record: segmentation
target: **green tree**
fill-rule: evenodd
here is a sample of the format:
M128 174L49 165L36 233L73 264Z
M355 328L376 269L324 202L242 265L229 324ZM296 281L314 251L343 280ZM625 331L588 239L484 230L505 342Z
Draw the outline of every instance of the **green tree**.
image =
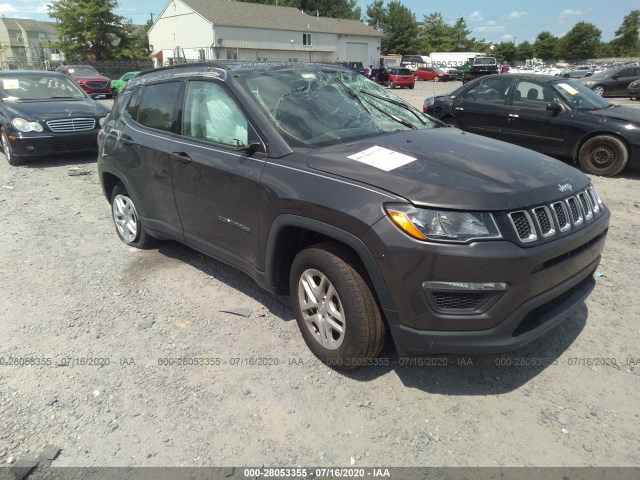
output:
M382 51L388 53L394 53L407 54L416 53L418 46L418 23L413 13L398 0L392 0L387 7L387 13L380 25L384 35L381 42Z
M62 40L56 42L55 46L63 51L68 61L80 61L86 59L104 60L114 58L116 46L126 34L123 26L125 18L114 13L120 4L115 0L57 0L48 5L48 12L50 17L58 21L57 27L58 35Z
M517 45L516 60L526 61L527 59L531 59L535 57L535 52L534 47L529 41L524 41Z
M472 32L468 28L466 23L463 17L461 17L456 20L455 24L451 27L451 34L454 42L456 50L462 50L466 49L468 41L468 35Z
M624 17L622 24L615 33L616 36L612 42L610 42L618 55L625 56L636 56L640 54L640 10L632 10L629 14Z
M595 57L600 46L600 41L601 31L593 24L585 22L577 22L574 26L567 34L560 39L559 44L561 53L567 60L574 61L584 60Z
M452 34L452 28L444 20L440 13L432 13L424 16L424 20L419 24L419 49L426 54L433 52L446 52L453 51L457 45Z
M542 58L547 63L551 63L559 58L559 40L548 31L544 31L539 33L533 45L536 58Z
M382 24L387 15L387 10L384 4L384 0L375 0L372 4L368 5L366 9L366 20L367 24L371 26L377 30L381 29Z
M502 42L496 45L492 53L501 61L506 61L510 63L516 59L517 55L517 48L513 42Z
M122 59L149 60L148 56L150 52L148 38L148 32L153 23L149 20L142 26L134 25L130 22L123 24L123 33L117 46L113 59Z

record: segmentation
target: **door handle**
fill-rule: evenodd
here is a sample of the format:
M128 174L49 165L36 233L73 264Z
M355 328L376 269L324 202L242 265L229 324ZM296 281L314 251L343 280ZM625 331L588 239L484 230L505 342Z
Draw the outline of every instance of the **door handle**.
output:
M462 107L457 106L456 108L455 106L455 110L460 111L464 111L464 108Z
M519 118L519 115L517 114L513 114L511 113L507 115L511 118Z
M192 162L192 160L189 156L189 155L184 152L173 152L171 155L171 159L176 160L182 164L188 164Z

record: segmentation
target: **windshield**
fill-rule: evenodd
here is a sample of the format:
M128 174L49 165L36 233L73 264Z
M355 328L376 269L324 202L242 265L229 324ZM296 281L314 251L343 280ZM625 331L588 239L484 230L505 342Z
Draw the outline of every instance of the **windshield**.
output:
M99 76L99 73L91 67L69 67L67 70L70 75L78 77Z
M242 86L252 96L274 125L293 147L312 148L345 142L356 138L406 130L431 128L437 125L421 112L376 84L362 76L339 70L300 70L273 72L263 72L238 79Z
M549 83L550 87L556 91L565 101L575 109L583 111L590 110L598 110L610 107L612 104L597 94L587 87L574 81L565 79Z
M607 69L602 71L596 72L590 77L592 78L596 77L600 78L605 77L609 77L614 75L620 71L620 69L616 68L612 68L614 69Z
M60 98L84 98L85 95L82 90L66 77L44 77L36 75L30 76L1 77L0 81L0 94L3 101L53 100Z

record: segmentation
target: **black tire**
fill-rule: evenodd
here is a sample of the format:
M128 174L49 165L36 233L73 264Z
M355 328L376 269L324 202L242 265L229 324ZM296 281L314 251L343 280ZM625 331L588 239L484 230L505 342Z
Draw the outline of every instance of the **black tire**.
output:
M629 156L627 147L622 141L615 137L608 135L601 135L589 139L581 147L579 153L579 162L581 167L585 172L596 175L605 176L613 176L621 172L627 165Z
M114 187L111 194L111 203L112 217L118 235L122 242L126 244L137 248L144 249L152 248L157 242L155 238L149 235L145 228L142 225L135 206L122 183L118 182ZM123 211L123 206L128 207L126 214L130 219L129 223L133 223L134 232L127 228L125 214L119 215L116 210Z
M366 360L377 356L384 345L386 330L378 305L359 263L345 248L333 243L323 243L306 248L297 254L291 267L290 282L291 302L299 328L307 345L317 358L336 370L349 370L363 364L367 364ZM303 311L301 304L313 305L312 295L323 296L321 301L314 303L320 307L311 306ZM312 320L320 318L324 320L323 324L335 329L325 331L326 335L322 335L320 322ZM318 288L318 292L313 292L310 288ZM328 295L333 295L328 303ZM322 337L326 339L323 345Z
M601 96L604 96L606 92L606 88L602 85L597 85L593 87L592 88L593 92Z
M439 76L435 76L437 77L434 77L434 82L438 82L440 81L440 77Z
M563 75L563 78L569 78L572 76L568 73L567 73Z
M119 91L113 88L111 96L113 100L116 100L119 94Z
M26 159L22 157L18 157L14 155L11 145L4 129L2 129L0 135L0 139L3 151L7 161L11 166L18 166L23 165L26 161Z
M458 121L451 117L446 117L448 118L444 118L442 121L451 127L459 129L461 129L461 126Z
M410 89L414 89L415 85L416 84L412 84L407 87Z
M417 75L414 75L413 77L415 82L418 82L420 79L421 78Z

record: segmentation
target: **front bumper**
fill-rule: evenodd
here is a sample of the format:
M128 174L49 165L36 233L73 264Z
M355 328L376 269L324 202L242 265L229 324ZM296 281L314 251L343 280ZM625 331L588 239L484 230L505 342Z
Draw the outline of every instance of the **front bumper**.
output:
M386 319L400 355L416 355L432 353L495 353L519 348L556 326L582 303L596 284L593 275L599 263L608 228L609 212L605 211L597 220L573 234L542 245L524 248L508 241L476 242L468 245L428 244L413 240L402 233L386 219L381 220L367 233L365 242L379 248L378 263L393 301L393 307L384 306ZM496 293L477 308L439 308L424 287L424 282L447 282L508 283L508 290Z
M15 156L24 157L35 157L67 153L71 153L97 149L97 136L100 129L95 129L90 131L59 134L48 132L44 132L41 134L23 134L19 135L13 134L14 140L9 140Z

